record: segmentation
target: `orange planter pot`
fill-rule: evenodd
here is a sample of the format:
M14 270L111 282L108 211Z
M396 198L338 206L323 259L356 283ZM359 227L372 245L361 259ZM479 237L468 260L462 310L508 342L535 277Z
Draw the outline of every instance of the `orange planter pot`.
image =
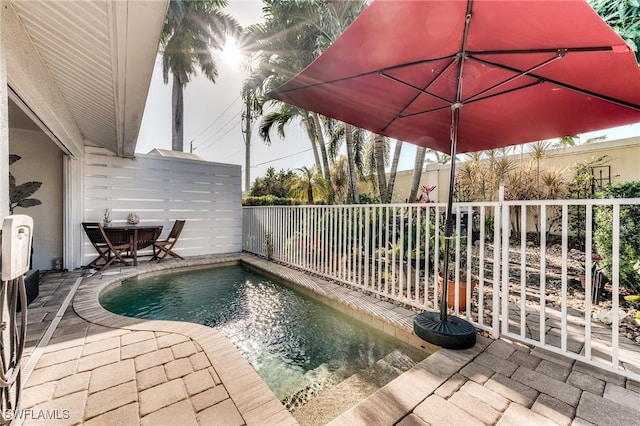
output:
M466 311L467 291L467 286L466 277L464 280L461 276L459 285L458 306L458 311ZM454 309L455 305L455 280L449 280L447 290L447 303L448 307ZM472 294L477 284L477 281L472 279L471 282L471 292ZM442 277L439 277L439 283L442 287L443 281ZM442 289L441 292L442 295Z

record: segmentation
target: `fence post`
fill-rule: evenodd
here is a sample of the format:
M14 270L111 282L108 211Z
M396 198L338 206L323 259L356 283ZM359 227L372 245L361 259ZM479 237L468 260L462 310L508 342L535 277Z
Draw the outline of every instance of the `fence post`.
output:
M509 309L508 305L509 287L509 249L510 227L510 221L509 212L510 206L504 204L504 182L501 182L499 192L499 207L501 211L501 222L500 231L502 239L501 247L502 255L502 264L501 262L502 274L501 285L502 289L500 293L501 299L501 309L498 310L503 334L508 333L508 325Z

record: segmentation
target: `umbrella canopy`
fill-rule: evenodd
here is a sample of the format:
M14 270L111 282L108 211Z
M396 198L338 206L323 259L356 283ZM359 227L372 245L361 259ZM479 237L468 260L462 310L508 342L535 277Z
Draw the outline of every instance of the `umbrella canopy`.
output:
M622 39L583 0L543 1L388 1L376 0L354 22L319 58L286 84L271 93L274 98L343 121L379 134L449 153L451 148L452 108L460 111L457 152L477 151L607 128L640 121L640 75L634 54Z
M443 270L448 278L450 242L453 231L452 208L456 153L482 150L586 132L640 121L640 74L634 54L622 39L609 28L584 0L540 1L452 0L416 1L378 0L372 3L320 57L294 78L270 94L274 98L340 120L376 133L448 153L452 156L449 195L447 206ZM470 323L448 315L446 299L448 280L444 279L439 318L432 311L421 314L414 319L414 331L423 339L447 348L465 348L475 345L476 332Z

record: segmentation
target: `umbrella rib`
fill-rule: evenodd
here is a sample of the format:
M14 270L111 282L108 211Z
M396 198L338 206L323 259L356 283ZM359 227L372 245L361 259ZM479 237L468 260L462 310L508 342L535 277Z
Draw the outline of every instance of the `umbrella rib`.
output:
M413 117L418 115L422 115L445 110L450 110L452 106L448 105L446 106L440 107L427 110L420 111L404 115L402 115L396 118L408 118Z
M466 99L463 103L468 103L473 102L476 98L480 98L478 100L484 99L488 98L481 96L486 93L492 91L517 79L524 76L531 75L533 71L541 68L559 59L565 55L561 52L557 52L557 54L552 58L548 59L543 62L532 67L524 71L519 72L515 75L484 90ZM484 62L479 59L474 57L470 57L470 59L479 60L480 62ZM522 87L522 88L531 86L529 84ZM498 93L507 93L512 90L502 92ZM540 82L539 78L536 84Z
M523 54L555 53L559 51L563 51L569 53L601 52L602 51L611 51L614 49L610 46L594 46L590 47L557 48L522 49L506 50L468 51L469 55L500 55Z
M424 94L429 95L450 104L452 100L449 100L436 94L432 93L428 91L431 86L454 64L458 61L453 60L449 63L441 72L422 89L419 87L398 78L384 73L384 71L379 72L381 76L415 90L419 92L412 100L409 104L403 108L400 114L413 103L420 94Z
M484 97L478 98L471 100L464 101L464 105L471 104L498 96L525 89L534 86L538 85L543 83L545 81L536 80L536 81L520 86L510 89L495 93Z
M423 59L415 61L404 63L382 68L372 72L376 72L383 73L389 71L395 70L396 69L409 67L411 66L424 64L426 63L442 61L446 59L455 59L457 55L457 54L446 55L446 56L429 59ZM365 73L365 75L369 73Z
M387 74L383 71L379 72L381 76L408 87L419 92L401 109L399 113L386 124L382 129L383 132L398 119L403 117L403 112L412 104L416 101L421 94L429 95L444 102L448 105L450 105L451 101L428 91L429 88L449 69L458 61L454 57L450 57L450 61L444 69L439 73L422 89L403 80Z
M470 101L465 101L464 103L465 105L474 103L512 92L528 88L542 83L541 81L536 81L531 83L497 93L486 96L482 98L477 99ZM407 118L419 115L427 114L444 110L449 109L449 105L445 107L441 107L428 110L425 110L404 115L397 118Z
M563 88L574 91L581 94L590 96L615 104L635 110L640 111L640 105L635 104L618 99L612 97L576 87L569 84L532 73L529 73L530 76L539 80L539 83L545 83L545 82L556 85ZM476 60L485 64L498 67L510 71L517 73L522 73L523 71L519 69L490 61L485 60L478 58L473 58Z
M364 77L375 74L380 74L397 69L434 62L441 61L447 59L455 58L457 55L447 55L447 56L430 59L424 59L405 63L373 70L325 81L321 81L314 83L288 89L282 90L278 88L267 93L267 97L275 98L277 94L282 94L312 88L319 86L332 84L353 79Z

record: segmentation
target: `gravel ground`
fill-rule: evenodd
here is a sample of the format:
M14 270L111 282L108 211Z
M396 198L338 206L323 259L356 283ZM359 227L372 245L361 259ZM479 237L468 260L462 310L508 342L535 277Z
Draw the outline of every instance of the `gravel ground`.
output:
M568 308L581 312L585 312L585 290L580 283L579 275L584 273L585 252L572 249L567 254L566 264L567 272L567 294ZM545 292L547 306L560 307L562 291L562 272L563 258L561 245L556 244L549 247L546 251L546 277ZM526 261L527 303L537 305L540 292L540 251L538 246L527 246L526 251ZM625 295L632 294L626 289L620 287L619 308L627 314L622 320L620 326L620 333L640 346L640 325L635 317L640 307L640 303L632 303L624 300ZM510 273L509 271L512 293L510 300L515 302L519 300L521 273L521 257L520 246L512 246L509 251ZM612 310L612 291L610 283L606 283L603 287L599 303L592 303L592 317L607 324L606 314ZM493 254L491 247L485 246L485 257L491 259ZM533 300L529 301L530 296Z

